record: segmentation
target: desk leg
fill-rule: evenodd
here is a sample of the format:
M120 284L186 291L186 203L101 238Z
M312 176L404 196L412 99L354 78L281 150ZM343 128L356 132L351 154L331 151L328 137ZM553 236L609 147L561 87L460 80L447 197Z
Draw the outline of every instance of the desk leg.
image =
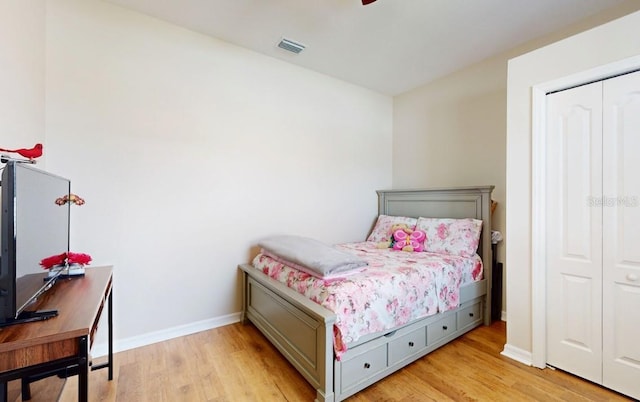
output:
M113 378L113 304L112 300L113 296L113 288L112 288L108 298L108 379L110 382Z
M3 381L1 381L0 384L0 402L6 402L8 397L7 386L7 382Z
M79 339L79 348L78 381L78 402L88 402L88 375L89 371L88 346L88 336L84 336Z

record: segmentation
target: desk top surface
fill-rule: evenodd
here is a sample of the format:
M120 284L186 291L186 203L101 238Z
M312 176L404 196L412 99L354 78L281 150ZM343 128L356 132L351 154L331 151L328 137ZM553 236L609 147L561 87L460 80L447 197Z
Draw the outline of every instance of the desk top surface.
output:
M58 279L54 286L43 294L29 309L33 310L58 309L58 316L42 321L14 325L0 328L0 353L36 345L88 335L98 316L112 285L112 267L87 267L85 275L78 278L64 279ZM33 279L42 281L45 274Z

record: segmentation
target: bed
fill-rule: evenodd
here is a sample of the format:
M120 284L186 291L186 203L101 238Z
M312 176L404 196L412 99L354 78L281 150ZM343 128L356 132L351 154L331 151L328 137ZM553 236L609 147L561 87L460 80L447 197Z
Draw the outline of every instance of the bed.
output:
M334 347L337 317L335 313L268 275L250 264L239 264L243 280L243 321L251 321L291 363L316 390L316 402L341 401L478 326L491 323L491 279L492 275L491 236L491 192L494 186L482 186L413 190L394 190L378 191L378 215L411 217L450 218L470 218L482 221L482 230L477 251L482 261L484 279L466 282L460 286L456 301L457 306L380 331L363 335L345 345L344 351L338 354Z

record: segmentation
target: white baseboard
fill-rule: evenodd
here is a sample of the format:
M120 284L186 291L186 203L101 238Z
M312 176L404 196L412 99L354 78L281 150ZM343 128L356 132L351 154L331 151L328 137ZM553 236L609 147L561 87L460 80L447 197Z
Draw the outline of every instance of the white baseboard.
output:
M119 340L114 340L114 353L136 348L199 332L239 322L241 318L241 312L231 314L200 321L175 327L169 328L154 332ZM92 349L91 354L94 358L108 355L108 344L104 342L99 344L95 344Z
M501 355L512 359L529 366L532 366L532 356L531 352L518 348L509 344L505 344L503 351L502 350Z

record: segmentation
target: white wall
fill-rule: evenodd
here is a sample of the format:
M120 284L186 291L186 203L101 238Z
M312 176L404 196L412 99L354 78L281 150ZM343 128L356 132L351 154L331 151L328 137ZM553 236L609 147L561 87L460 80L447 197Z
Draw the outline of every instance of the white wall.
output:
M46 141L47 169L72 179L72 190L86 199L86 204L72 211L72 250L91 253L95 265L113 264L116 349L132 347L171 331L175 334L237 319L240 306L238 263L249 262L256 252L255 242L265 235L283 232L311 236L331 243L364 239L377 214L376 190L391 187L391 98L103 2L91 0L46 0L46 20L33 10L21 6L18 11L29 15L22 19L46 34L46 60L41 57L27 79L38 78L47 85L34 99L46 104ZM16 37L6 42L19 48L29 45ZM25 138L12 136L11 144L24 144Z
M507 226L508 240L506 254L508 268L507 283L508 318L506 354L521 358L522 362L531 359L533 320L540 318L532 316L532 244L533 240L532 209L535 202L532 195L532 129L532 88L539 85L550 85L560 81L576 83L598 78L599 72L608 64L635 57L640 68L640 43L637 39L640 34L640 11L601 26L511 60L508 66L507 143Z
M494 218L493 227L503 229L505 168L504 163L505 148L506 70L506 56L489 59L394 98L393 181L395 187L402 188L453 186L496 185L492 198L499 201L499 208Z
M44 143L45 93L45 24L45 5L43 0L0 0L0 148L11 149L32 147L36 142Z

